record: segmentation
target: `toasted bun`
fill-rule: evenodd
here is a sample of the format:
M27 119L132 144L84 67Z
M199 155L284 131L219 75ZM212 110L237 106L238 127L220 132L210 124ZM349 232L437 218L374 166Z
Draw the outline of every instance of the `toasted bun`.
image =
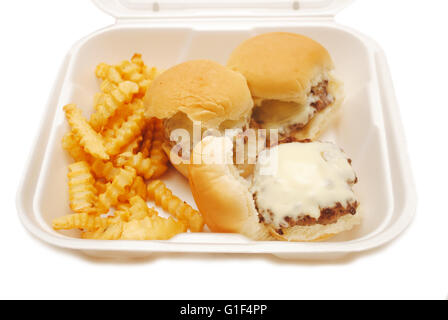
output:
M332 60L326 49L319 43L303 35L283 32L274 32L256 36L245 41L233 51L227 65L232 69L243 74L246 78L253 97L262 100L268 99L272 100L293 101L300 103L304 103L313 81L320 76L334 68Z
M195 60L186 62L175 66L165 71L154 80L145 98L146 113L147 117L156 117L160 119L168 119L182 111L191 121L200 121L205 128L218 128L224 121L238 121L244 118L249 118L253 105L253 101L245 79L241 74L212 61L206 60Z
M337 223L329 225L297 226L286 229L283 235L279 235L271 228L259 222L258 215L252 195L249 190L250 186L248 181L239 176L238 172L233 164L218 164L203 163L199 164L193 164L188 167L191 190L197 205L211 231L217 232L240 233L254 240L314 241L321 241L343 231L349 230L361 222L359 212L354 216L345 216L339 219ZM205 159L214 150L225 148L227 138L207 137L194 148L194 153L198 159Z

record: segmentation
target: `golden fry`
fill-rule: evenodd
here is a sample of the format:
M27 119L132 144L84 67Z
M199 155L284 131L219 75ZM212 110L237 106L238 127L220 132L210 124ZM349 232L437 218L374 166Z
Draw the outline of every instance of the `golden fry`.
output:
M142 136L138 136L138 137L131 142L131 143L124 147L121 151L121 153L129 152L134 153L136 153L140 147L140 143L142 142L143 138Z
M135 182L131 185L130 192L130 196L138 196L144 200L145 202L147 198L147 188L146 184L144 180L141 176L139 176L133 181Z
M159 164L154 162L151 158L144 158L142 153L134 154L130 152L126 152L119 155L116 160L116 166L128 166L132 167L136 170L138 175L142 176L146 179L149 179L154 176L155 172L159 169Z
M105 192L107 189L107 183L105 183L99 180L96 180L94 184L95 188L97 192L95 193L100 194L101 194Z
M71 131L69 132L63 136L62 141L62 146L69 154L75 162L84 161L88 162L92 161L92 156L86 153L83 148L79 145L79 142L73 133Z
M130 206L129 210L130 216L130 220L140 220L146 217L153 216L157 216L157 212L153 209L148 207L145 200L143 199L139 196L135 196L130 199L131 208Z
M106 79L110 65L109 65L105 63L99 63L101 64L97 65L95 72L96 77L100 79Z
M150 153L150 157L154 162L158 163L158 169L153 173L153 178L158 178L162 176L166 172L168 168L168 158L163 149L164 137L164 129L162 121L157 118L154 123L154 128L152 144Z
M95 231L91 232L83 232L82 234L82 238L84 239L105 240L119 240L121 237L123 230L124 222L120 222L118 221L117 223L111 224L105 228L101 228Z
M53 221L52 225L55 230L70 229L82 229L88 231L94 231L100 228L106 228L110 224L110 220L106 218L102 218L98 216L85 213L76 213L78 214L73 214L61 217L54 220Z
M112 182L107 187L106 191L99 196L99 204L100 212L104 213L108 212L111 207L115 205L119 202L119 197L127 193L128 189L132 184L136 176L136 172L134 168L127 167L124 169L119 169L119 173L115 177Z
M187 230L186 226L180 221L176 221L172 218L166 219L156 216L148 217L141 220L132 220L124 224L123 227L121 237L122 240L167 240L173 237L178 234L186 232Z
M88 153L97 158L107 160L109 159L109 155L107 154L104 146L102 137L95 132L83 116L81 110L73 104L69 104L64 107L66 114L67 119L72 129L75 136L79 141L79 143Z
M94 174L96 178L102 179L106 179L108 181L112 181L119 171L119 169L114 167L112 162L108 162L97 159L98 160L94 160L91 164L91 170Z
M107 152L111 155L115 155L119 153L122 148L132 142L136 137L140 135L144 124L144 109L138 109L134 114L130 116L127 120L115 133L115 137L107 141Z
M122 82L123 82L123 80L119 72L116 67L112 66L109 66L106 71L106 78L102 80L107 80L113 83L118 84Z
M185 222L189 227L192 232L202 232L204 224L204 220L202 216L199 212L195 210L189 205L174 195L172 193L161 180L155 180L148 183L147 195L148 199L155 202L159 206L172 215L181 221Z
M152 144L154 129L155 124L155 120L153 117L152 119L148 120L144 131L143 140L141 144L140 151L143 155L145 159L146 158L150 156L150 152Z
M128 80L117 85L111 84L107 89L103 88L103 93L98 94L95 98L95 102L94 107L96 111L92 115L90 119L90 124L94 130L99 131L106 125L108 121L117 111L120 107L127 103L131 102L135 94L138 92L139 88L137 84Z
M141 54L134 54L130 61L124 61L115 67L104 63L99 64L96 69L96 76L101 79L106 80L114 84L118 84L124 81L131 81L137 83L139 88L137 95L138 98L143 98L152 81L157 76L157 68L148 68L143 62Z
M145 182L141 176L137 176L134 180L133 184L132 184L128 193L123 195L119 197L119 201L124 203L125 202L135 196L139 196L141 198L145 201L146 201L147 195L147 187Z
M97 200L96 189L94 185L95 181L90 171L88 163L84 161L73 163L74 164L69 165L68 181L69 191L70 207L74 212L81 213L91 213L96 211L95 204Z
M144 76L142 72L142 66L135 64L132 60L130 61L125 60L119 65L117 67L118 70L124 79L132 81L137 82L137 83L144 80Z
M85 239L106 240L167 240L178 234L186 232L187 230L186 226L182 223L173 219L173 218L166 219L156 216L146 217L140 220L132 220L128 222L118 221L104 228L101 228L92 232L84 232L81 237Z

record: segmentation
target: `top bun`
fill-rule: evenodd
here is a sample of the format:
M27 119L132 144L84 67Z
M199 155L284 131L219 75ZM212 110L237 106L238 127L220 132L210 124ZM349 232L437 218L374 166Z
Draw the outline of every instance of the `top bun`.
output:
M192 121L200 121L203 127L207 128L218 129L221 124L226 121L239 121L248 122L253 105L253 101L246 80L241 74L212 61L206 60L195 60L186 62L175 66L165 71L153 81L145 99L146 113L148 117L156 117L160 119L168 119L179 113L183 113Z
M256 36L245 41L234 50L228 62L228 67L243 74L246 78L255 101L264 100L277 100L304 103L313 81L317 79L334 68L333 62L327 50L317 42L303 35L283 32L274 32Z

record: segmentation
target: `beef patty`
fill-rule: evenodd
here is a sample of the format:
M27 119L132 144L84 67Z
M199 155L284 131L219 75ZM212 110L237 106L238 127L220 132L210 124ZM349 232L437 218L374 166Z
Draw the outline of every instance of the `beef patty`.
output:
M324 80L317 85L311 88L311 90L310 94L317 98L317 100L310 105L318 111L320 111L324 109L332 103L334 102L334 98L328 94L328 88L329 82L328 80Z
M330 208L324 208L320 210L320 217L317 219L313 218L308 215L303 215L301 212L296 218L288 216L284 218L284 223L288 225L284 227L287 228L297 226L311 226L319 224L320 225L327 225L337 223L338 219L348 214L355 215L357 211L359 205L357 201L353 202L354 203L349 203L345 206L338 202L336 205ZM257 204L257 194L254 194L253 197L255 202L255 206L258 213L259 222L267 225L264 215L268 214L273 219L274 213L270 210L260 210ZM283 233L282 229L275 230L280 234L284 234Z

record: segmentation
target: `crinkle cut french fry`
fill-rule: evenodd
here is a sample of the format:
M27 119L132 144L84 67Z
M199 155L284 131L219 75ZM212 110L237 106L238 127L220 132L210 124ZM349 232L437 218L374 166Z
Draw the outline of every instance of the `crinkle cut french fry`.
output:
M129 210L130 206L131 206L127 200L127 198L125 202L120 202L115 205L116 210L115 213L118 211L123 212L127 212Z
M84 161L69 164L68 180L69 194L70 206L73 211L79 213L91 213L96 211L95 204L97 200L96 189L94 185L95 181L90 171L88 163Z
M109 225L110 221L109 219L100 217L101 216L92 215L85 213L76 213L78 214L73 214L54 219L52 225L53 229L57 230L70 229L82 229L88 231L94 231L100 228L105 228Z
M95 231L91 232L83 232L82 234L82 238L84 239L105 240L119 240L121 237L123 230L124 222L120 222L118 221L117 223L111 224L105 228L101 228Z
M157 215L157 212L153 209L148 207L146 201L142 198L139 196L133 196L129 201L131 205L129 209L130 216L130 220L140 220L146 217L153 216Z
M96 178L102 179L106 179L108 181L112 181L117 174L119 170L119 169L114 167L113 163L108 161L104 161L97 159L91 163L91 170L94 174Z
M62 141L62 146L64 150L66 150L75 162L84 161L88 162L92 161L92 156L86 153L83 148L79 145L79 141L78 140L73 133L71 131L69 132L63 136Z
M125 107L120 108L115 115L111 118L109 120L105 127L103 128L102 133L103 138L107 141L114 139L116 131L125 123L127 119L133 113L126 107L128 106L123 106Z
M90 124L94 130L99 131L106 125L108 121L117 111L121 106L127 103L131 102L135 94L138 93L139 89L138 85L135 83L130 81L126 81L116 85L112 84L109 89L105 92L98 94L95 98L95 102L94 107L96 111L92 115L90 119Z
M85 150L87 152L93 156L100 159L107 160L109 159L109 155L108 155L104 146L102 137L95 132L83 116L81 110L73 104L69 104L64 107L67 119L71 127L74 134L79 141L79 143Z
M154 122L154 127L152 139L152 145L150 154L151 158L162 163L167 163L168 159L164 151L163 152L164 134L164 128L163 123L160 119L155 119Z
M81 236L85 239L108 240L167 240L180 233L186 232L186 227L182 222L174 220L173 218L166 219L156 216L152 216L150 217L146 217L140 220L132 220L128 222L119 222L112 224L105 228L101 228L93 232L84 232Z
M106 80L111 82L115 84L118 84L124 81L120 74L120 73L115 66L112 66L105 63L100 63L97 67L95 71L97 77L103 80Z
M140 143L141 143L143 139L142 136L139 136L121 150L121 153L129 152L134 153L136 153L140 147Z
M101 194L105 192L107 188L107 183L103 182L99 180L96 180L94 184L95 188L97 192L95 193L100 194Z
M147 120L147 122L146 126L144 130L143 140L141 144L140 151L143 155L145 159L146 158L150 156L150 152L152 144L154 130L155 120L154 118Z
M147 195L148 199L155 202L159 206L172 215L178 219L186 223L189 227L192 232L202 232L204 224L204 220L202 216L198 211L193 209L190 205L180 199L171 192L162 181L158 180L154 180L148 184Z
M141 134L141 131L144 124L144 110L140 109L130 116L127 120L115 133L115 137L107 141L107 150L108 154L113 155L117 155L123 147L133 141L137 136Z
M136 99L131 103L122 105L117 111L109 120L106 126L103 128L102 133L103 136L108 139L115 137L115 134L118 129L120 129L130 116L134 115L138 111L144 110L144 104L140 99Z
M117 69L120 73L124 79L132 81L139 83L139 82L144 80L143 70L142 66L138 65L131 60L131 61L124 60L121 64L117 66Z
M144 180L141 176L137 176L130 188L130 192L129 193L130 197L137 196L138 196L144 200L145 202L147 198L147 188L146 184Z
M111 207L115 205L119 202L119 197L127 193L129 188L132 184L136 176L136 172L134 168L127 167L124 169L120 169L118 173L113 180L112 183L108 184L106 191L99 196L99 209L102 214L108 212Z
M126 61L122 67L122 73L126 79L138 82L139 86L139 90L138 97L142 98L146 93L151 83L155 78L157 74L157 68L148 68L143 62L141 54L136 54L131 58L131 62L130 64Z
M106 79L108 71L110 67L111 66L105 63L101 63L99 64L98 64L95 70L95 73L96 77L103 80Z
M186 232L187 230L186 226L182 222L174 220L173 218L166 219L158 216L153 216L151 217L146 217L141 220L132 220L124 224L123 226L121 238L123 240L167 240L173 237L178 234Z
M124 61L115 67L104 63L98 64L96 71L96 76L99 78L112 83L118 84L124 81L132 81L138 84L139 89L136 95L139 99L144 96L152 81L157 75L157 68L148 68L144 63L140 54L135 54L130 61Z
M154 67L148 68L150 67L146 66L142 58L141 54L136 53L131 59L132 63L140 68L140 71L143 75L145 80L154 80L158 73L157 69Z
M160 164L155 162L149 158L145 158L141 152L134 154L130 152L126 152L119 155L116 160L116 166L128 166L132 167L136 170L138 175L142 176L146 179L149 179L153 177L155 173L159 168Z
M136 66L140 68L140 72L142 72L144 67L145 67L145 64L142 58L142 54L138 53L136 53L132 56L131 61L135 66Z
M139 196L141 198L146 201L147 195L147 187L145 182L141 176L137 176L134 180L134 181L130 188L129 192L119 197L119 201L121 202L125 202L135 196Z
M164 129L162 121L158 119L156 119L154 124L154 128L152 144L150 153L150 157L154 162L158 163L158 169L153 173L153 178L158 178L162 176L166 172L168 168L168 158L163 149L164 137Z

